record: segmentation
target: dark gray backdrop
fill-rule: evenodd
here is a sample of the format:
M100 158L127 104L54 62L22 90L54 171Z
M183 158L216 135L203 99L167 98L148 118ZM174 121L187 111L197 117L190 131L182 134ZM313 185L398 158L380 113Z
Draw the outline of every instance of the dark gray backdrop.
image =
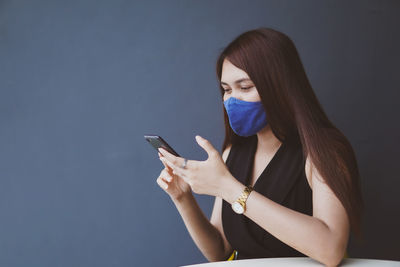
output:
M399 97L399 1L127 1L57 1L1 0L0 8L0 266L171 266L207 262L191 239L178 213L169 198L155 182L162 168L156 153L143 138L143 133L161 134L180 154L192 159L205 160L206 154L193 138L197 133L209 139L219 151L223 140L222 102L219 94L215 72L215 61L220 50L241 32L258 27L272 27L289 35L295 42L313 87L331 119L350 138L358 157L366 206L365 229L366 241L361 245L350 242L350 257L393 259L400 260L400 241L399 189L399 107L395 105ZM196 197L207 216L211 214L213 197L201 195Z

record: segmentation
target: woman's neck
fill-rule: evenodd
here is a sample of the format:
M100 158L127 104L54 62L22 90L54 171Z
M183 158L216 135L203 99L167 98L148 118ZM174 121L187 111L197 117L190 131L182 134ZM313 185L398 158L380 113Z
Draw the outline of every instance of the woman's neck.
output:
M260 152L267 152L274 151L281 145L281 141L274 135L268 123L264 128L257 133L257 139L258 137L257 146L257 150Z

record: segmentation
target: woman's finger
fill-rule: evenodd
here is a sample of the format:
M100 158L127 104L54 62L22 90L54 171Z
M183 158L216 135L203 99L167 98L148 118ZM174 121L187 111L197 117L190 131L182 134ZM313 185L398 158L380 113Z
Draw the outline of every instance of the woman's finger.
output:
M165 158L169 160L169 162L176 166L180 165L183 161L184 159L182 157L178 157L172 154L166 150L162 148L158 148L159 151L164 157Z
M183 181L190 185L192 185L192 182L190 178L185 171L186 170L180 169L179 168L175 170L174 169L173 174L178 176L179 177L183 179Z
M166 169L172 172L174 170L169 166L162 160L163 158L164 157L160 157L160 160Z
M188 176L188 170L186 169L181 168L176 166L167 159L168 158L163 157L159 159L171 168L173 173L180 176Z
M160 176L164 181L171 182L173 178L168 172L168 170L167 172L165 168Z
M165 168L171 172L173 171L173 169L162 161L161 159L164 158L161 153L158 152L160 161L161 161Z
M167 159L169 162L170 163L169 166L174 169L179 167L179 168L183 169L187 169L196 168L198 165L199 161L193 160L189 160L182 157L178 157L172 154L166 150L162 148L159 148L159 156L161 153L160 159L163 158ZM186 159L186 163L184 168L182 167L185 161Z
M172 173L173 169L172 170L171 166L169 166L165 160L165 159L166 158L162 157L160 159L161 162L168 171Z
M177 175L181 177L186 177L185 172L184 174L184 170L177 168L173 170L173 174Z
M162 177L159 177L156 181L160 187L162 187L164 189L168 189L168 185L165 181L160 178Z
M169 168L173 171L175 168L175 167L169 160L164 157L161 157L160 160L164 165L165 166L168 168Z

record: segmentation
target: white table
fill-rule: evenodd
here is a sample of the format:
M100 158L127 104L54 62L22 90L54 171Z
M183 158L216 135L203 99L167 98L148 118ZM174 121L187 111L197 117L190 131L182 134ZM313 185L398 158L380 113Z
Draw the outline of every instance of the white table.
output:
M180 266L183 267L246 267L256 267L277 266L281 267L298 266L323 266L322 264L310 258L306 257L289 257L287 258L273 258L251 259L240 260L230 261L226 261L207 263L190 265ZM399 261L367 259L349 258L345 258L339 266L365 266L394 267L400 267L400 261Z

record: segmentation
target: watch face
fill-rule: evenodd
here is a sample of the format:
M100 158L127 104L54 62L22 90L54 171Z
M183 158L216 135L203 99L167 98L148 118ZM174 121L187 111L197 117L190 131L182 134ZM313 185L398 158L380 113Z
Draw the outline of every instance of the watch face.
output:
M240 203L236 201L237 202L233 202L232 204L232 208L236 213L241 214L244 212L244 208L243 207Z

